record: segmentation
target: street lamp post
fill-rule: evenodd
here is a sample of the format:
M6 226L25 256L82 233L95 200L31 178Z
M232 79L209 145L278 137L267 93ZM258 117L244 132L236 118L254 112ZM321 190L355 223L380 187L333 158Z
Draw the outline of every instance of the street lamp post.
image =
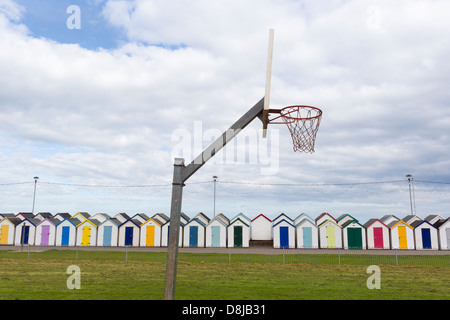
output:
M416 213L415 197L414 184L414 180L412 176L412 175L409 174L405 176L407 177L409 184L410 202L411 211L411 215L415 215ZM412 194L411 191L411 184L412 186ZM414 206L414 211L413 209Z
M214 214L214 218L215 216L216 200L216 179L218 178L217 176L213 176L214 182L214 212L213 210Z
M35 199L36 193L37 182L39 178L40 177L35 176L34 179L35 180L34 189L33 200L32 213L34 214L35 203Z

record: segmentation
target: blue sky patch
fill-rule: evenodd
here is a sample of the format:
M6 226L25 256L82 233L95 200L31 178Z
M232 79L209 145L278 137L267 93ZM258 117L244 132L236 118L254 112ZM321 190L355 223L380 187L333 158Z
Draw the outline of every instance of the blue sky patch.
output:
M125 35L122 30L109 24L104 17L102 13L104 1L85 1L63 0L17 0L17 2L25 8L21 23L27 26L33 37L42 37L56 41L60 43L77 44L86 49L95 50L100 48L109 49L117 48L120 43L126 40ZM80 28L68 28L68 20L70 25L73 21L75 12L67 9L72 5L76 5L80 9L79 14Z

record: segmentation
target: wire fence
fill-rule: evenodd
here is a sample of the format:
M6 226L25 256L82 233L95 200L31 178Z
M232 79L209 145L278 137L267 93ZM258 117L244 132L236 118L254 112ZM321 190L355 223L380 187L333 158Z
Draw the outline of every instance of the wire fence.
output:
M389 250L353 250L331 249L278 249L263 247L256 248L179 248L178 259L180 263L230 263L287 264L332 265L353 265L366 266L371 265L410 266L450 267L450 250L401 250L397 249ZM107 248L103 247L44 247L28 245L21 246L0 246L0 259L31 260L45 260L60 261L73 260L78 261L145 262L166 263L167 247L150 248L122 247Z

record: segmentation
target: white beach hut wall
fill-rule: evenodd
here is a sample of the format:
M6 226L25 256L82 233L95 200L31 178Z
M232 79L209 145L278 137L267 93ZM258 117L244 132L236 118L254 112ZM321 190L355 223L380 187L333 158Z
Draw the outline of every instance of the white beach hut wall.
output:
M82 222L77 219L68 217L70 218L65 218L56 225L56 235L55 246L76 246L77 226Z
M118 246L139 246L140 238L140 227L141 223L139 220L133 219L129 219L121 224L118 229Z
M304 217L303 219L298 222L296 226L296 230L297 248L319 248L319 236L318 227L312 219Z
M249 220L244 218L240 216L236 216L229 225L227 229L228 247L249 247L250 235L250 227Z
M228 219L225 219L221 216L217 216L210 220L210 221L206 226L205 233L206 231L205 240L205 247L226 247L227 243L227 232L228 222L227 224Z
M367 249L390 249L391 244L390 243L390 228L379 219L370 219L363 225L366 229L366 237Z
M163 222L162 222L156 218L150 218L142 224L141 223L140 230L140 246L145 247L161 247L161 236L162 226Z
M77 226L77 231L76 242L77 246L96 246L97 244L97 231L98 225L101 223L97 220L93 219L85 219L84 221L80 222ZM83 217L83 215L78 215L79 219Z
M439 249L439 238L438 229L433 225L425 220L421 221L416 219L411 225L414 229L415 246L416 250L428 249L437 250Z
M59 222L59 220L50 218L44 218L44 219L40 221L36 227L36 239L35 241L36 245L45 246L55 246L56 240L56 226Z
M439 242L439 246L441 250L449 250L450 248L450 218L446 218L448 219L443 220L445 219L440 220L434 224L438 229Z
M4 217L4 218L0 220L0 245L14 245L15 237L16 227L22 220L18 218L12 217Z
M320 248L342 248L342 227L336 223L335 219L329 219L324 221L318 226L319 230L319 242Z
M414 233L414 229L408 224L407 224L401 220L397 221L394 221L387 225L391 228L390 229L391 241L392 249L409 249L413 250L415 248Z
M14 244L17 245L26 244L31 245L35 245L35 241L36 227L37 225L40 221L36 219L32 218L24 218L21 222L16 225L15 231L15 239Z
M268 240L272 240L273 236L272 233L272 229L273 223L272 225L272 220L268 218L263 214L260 214L252 220L251 221L251 240L262 240L266 241Z
M183 247L205 247L205 224L197 218L192 218L188 223L184 225L183 232Z
M118 246L118 228L121 223L118 219L114 218L107 218L98 225L97 234L97 246L101 246L112 247Z
M273 248L295 248L295 228L293 224L292 225L292 220L281 219L281 220L277 219L278 222L273 225Z

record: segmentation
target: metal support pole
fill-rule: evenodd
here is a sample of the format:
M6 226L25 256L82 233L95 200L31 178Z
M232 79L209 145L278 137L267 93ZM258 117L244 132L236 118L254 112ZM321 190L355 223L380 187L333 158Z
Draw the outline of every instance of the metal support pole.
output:
M262 119L264 103L264 97L249 110L226 131L219 137L199 155L186 167L183 158L175 158L172 193L171 210L168 247L167 252L167 259L164 300L173 300L175 295L177 262L178 258L178 247L181 211L182 199L182 194L184 183L231 140L256 118Z
M411 180L412 176L408 174L406 177L408 178L409 186L410 203L411 211L411 215L414 215L413 208L412 198L411 191Z
M36 193L37 182L39 178L40 177L35 176L34 178L35 182L34 187L33 199L32 212L34 214L35 205L35 201Z
M167 257L165 288L164 300L173 300L175 295L176 277L178 254L178 247L180 223L182 197L183 185L183 176L185 167L184 164L184 159L180 158L176 158L174 164L174 169L172 193L171 211Z

